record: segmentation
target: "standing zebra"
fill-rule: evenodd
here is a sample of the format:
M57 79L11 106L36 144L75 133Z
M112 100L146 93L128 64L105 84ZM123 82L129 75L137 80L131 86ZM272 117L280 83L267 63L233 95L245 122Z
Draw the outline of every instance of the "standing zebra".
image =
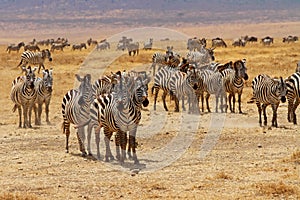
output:
M41 125L41 120L42 106L44 102L45 104L45 108L46 120L47 124L50 124L49 117L49 106L52 94L53 78L52 73L52 69L48 70L48 69L44 70L43 71L43 78L37 78L35 85L37 92L36 104L34 105L35 119L35 124L37 125ZM37 103L37 108L36 106Z
M113 160L114 158L112 155L110 148L110 139L113 133L113 132L117 132L116 137L116 145L117 157L122 164L124 162L127 142L127 131L129 131L129 152L133 151L133 159L136 164L138 161L135 150L135 137L138 125L141 118L140 101L144 102L147 97L146 87L141 88L141 82L137 81L132 82L133 80L131 77L127 82L125 77L122 76L118 84L114 88L113 93L100 95L94 101L91 106L91 121L97 121L104 129L105 140L106 150L105 161ZM143 92L138 92L139 88ZM121 155L119 148L121 145ZM137 92L140 95L136 96ZM133 85L134 88L130 87ZM135 100L132 99L138 98Z
M245 66L246 61L244 58L243 60L239 60L233 63L233 69L229 68L225 69L226 70L221 71L222 76L224 80L225 88L226 92L230 95L228 96L230 111L234 113L235 111L235 94L237 93L238 95L239 113L242 113L241 106L241 97L244 85L244 80L248 80L247 70L246 65ZM230 102L232 98L233 102Z
M76 74L76 78L80 83L79 89L73 89L67 92L63 98L62 104L63 126L63 131L66 135L66 151L68 154L69 150L68 146L70 131L70 123L74 124L76 129L78 129L77 134L80 150L82 152L82 156L86 156L84 144L85 135L84 132L84 128L90 121L90 105L93 99L91 80L91 76L89 73L82 78Z
M220 98L220 104L221 102L220 109L221 107L221 112L223 112L224 105L223 102L227 103L226 92L225 90L223 78L220 72L214 72L210 70L204 70L200 72L200 80L203 81L201 84L203 88L199 88L199 90L201 89L203 94L203 92L206 92L207 93L206 98L206 103L208 112L211 112L209 107L209 103L208 101L211 94L215 94L216 103L215 112L218 112L218 108L219 100ZM225 105L225 113L227 110L227 105ZM203 101L203 97L201 97L202 99L202 103ZM202 108L203 110L203 105Z
M39 66L38 71L39 74L41 66L44 70L45 69L44 64L45 59L48 58L48 59L51 63L52 59L51 54L49 50L50 49L45 49L39 52L35 52L27 51L23 52L21 56L21 60L17 68L20 66L22 67L27 65L28 64L37 65Z
M300 102L300 72L297 72L293 74L286 79L287 90L288 108L288 121L290 122L294 122L292 123L297 124L296 114L295 112Z
M13 111L14 113L16 109L18 109L19 115L19 126L21 129L22 125L22 109L23 111L23 128L31 128L31 113L35 100L37 96L37 92L35 88L34 83L36 78L35 75L36 67L32 69L31 69L30 65L28 68L22 67L25 72L25 76L23 77L19 77L14 80L12 84L12 87L10 95L11 99L15 105L14 106Z
M253 98L256 102L257 108L258 106L259 118L259 123L261 127L262 125L261 113L263 110L264 118L264 125L267 125L266 107L271 104L273 112L272 125L272 126L276 127L278 126L277 121L277 111L280 101L280 100L284 103L286 100L285 96L287 91L287 88L285 83L282 78L278 79L273 79L267 75L263 74L260 74L253 79L252 84L253 94Z
M177 68L180 63L180 58L176 56L170 56L168 61L167 65L160 69L155 75L154 80L154 84L152 88L152 95L154 92L154 110L156 110L156 103L158 94L160 89L164 90L163 91L162 99L165 110L168 111L168 110L165 99L166 99L166 96L170 90L169 82L172 75L174 73L179 70Z
M197 67L202 66L206 64L208 64L215 60L213 49L208 49L202 46L203 47L199 50L201 51L189 51L186 56L188 61L189 62Z
M20 42L20 43L17 44L19 45L14 45L12 44L7 47L6 51L9 53L12 51L17 51L18 53L20 49L23 45L24 48L25 44L24 42Z
M179 112L179 101L181 98L182 102L182 109L185 110L184 103L184 99L186 95L188 97L189 109L188 113L198 113L199 111L199 107L198 109L199 104L196 104L196 96L195 89L197 88L196 85L199 82L197 74L198 75L193 67L191 67L186 73L179 71L174 72L171 76L169 86L170 84L170 90L171 96L175 95L175 112Z

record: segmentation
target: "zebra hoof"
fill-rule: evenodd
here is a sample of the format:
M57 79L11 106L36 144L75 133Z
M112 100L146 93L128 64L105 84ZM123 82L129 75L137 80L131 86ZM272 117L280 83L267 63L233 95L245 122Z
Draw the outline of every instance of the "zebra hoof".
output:
M86 152L82 152L81 156L83 157L87 157L87 156Z

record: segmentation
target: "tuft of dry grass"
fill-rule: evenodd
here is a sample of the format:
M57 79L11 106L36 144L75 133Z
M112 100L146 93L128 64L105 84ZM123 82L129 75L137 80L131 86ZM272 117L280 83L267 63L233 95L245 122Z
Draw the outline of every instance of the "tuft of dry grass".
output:
M294 151L291 157L291 161L296 162L294 163L300 164L300 150L296 150L295 153Z
M290 185L286 184L281 181L280 182L274 183L260 183L256 184L256 188L258 189L260 194L264 195L273 196L290 196L295 195L299 197L300 193L299 194L299 189L295 186Z
M215 179L221 179L230 180L234 178L232 176L228 174L223 171L221 172L220 172L215 175Z
M38 199L35 195L31 194L19 194L9 193L5 193L0 195L0 200L36 200Z

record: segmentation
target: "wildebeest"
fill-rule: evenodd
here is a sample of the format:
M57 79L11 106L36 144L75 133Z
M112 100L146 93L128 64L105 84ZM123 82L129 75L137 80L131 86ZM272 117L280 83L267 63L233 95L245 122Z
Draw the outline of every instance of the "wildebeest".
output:
M284 37L283 39L283 43L292 43L296 41L298 41L298 37L297 36L293 36L289 35L288 37Z
M96 45L98 44L97 40L94 40L91 38L87 40L88 47L89 46L93 44Z
M212 48L219 47L225 47L226 49L227 46L225 42L222 38L217 37L217 38L212 39Z
M261 43L266 46L268 46L275 41L274 40L272 37L268 36L267 36L261 39Z
M76 50L76 49L81 51L83 47L84 48L87 49L86 44L84 43L80 43L82 44L76 44L72 45L72 50Z
M246 41L243 39L240 38L233 40L232 46L237 47L235 46L240 46L244 47L246 45Z
M258 41L257 37L251 36L252 37L248 37L247 42L253 42L251 43L256 42Z
M53 43L51 47L51 52L54 52L54 50L58 50L63 51L63 50L66 46L70 46L70 44L66 42L67 43Z

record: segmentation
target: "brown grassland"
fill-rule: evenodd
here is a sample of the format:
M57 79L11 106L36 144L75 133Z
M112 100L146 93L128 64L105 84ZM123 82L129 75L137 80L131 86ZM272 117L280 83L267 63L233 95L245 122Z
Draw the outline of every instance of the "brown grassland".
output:
M80 51L71 51L70 47L66 48L64 52L56 52L52 53L53 63L46 61L45 66L54 68L54 86L50 109L50 117L51 125L46 125L43 112L43 123L40 127L33 125L33 129L23 129L17 128L18 119L17 114L12 112L13 105L9 97L11 86L11 81L21 73L16 67L19 61L21 52L8 54L5 45L0 45L0 71L1 75L0 84L1 97L0 120L0 143L1 147L0 166L0 199L148 199L300 199L300 147L299 126L287 122L287 103L281 104L278 110L278 118L279 128L259 127L257 109L255 104L246 104L251 96L251 80L260 73L286 78L295 71L296 64L300 59L300 43L288 44L282 43L281 38L275 38L275 43L268 47L264 47L259 43L250 44L243 48L231 46L231 40L226 40L229 48L216 48L215 53L217 61L223 63L232 60L246 58L249 77L242 98L242 108L245 114L227 113L224 127L215 145L205 158L199 160L199 150L207 133L211 114L203 113L199 116L205 123L200 125L190 146L186 150L182 156L169 165L156 171L143 173L143 169L136 175L128 171L120 171L101 160L97 160L90 158L81 158L79 150L75 130L71 128L70 145L70 154L65 154L65 137L62 133L61 101L64 94L74 86L75 79L74 74L78 72L81 64L94 48ZM176 128L181 114L173 113L173 103L170 110L167 114L168 121L160 133L146 139L140 138L138 133L138 155L145 155L149 151L160 149L174 137L181 134ZM147 51L141 50L139 56L130 57L126 54L118 58L108 67L106 72L122 69L130 69L134 66L150 63L152 54L156 51ZM149 112L153 110L153 97L149 91L150 104L147 110L142 112L143 119L141 123L146 124L149 117ZM271 108L267 108L269 125L271 118ZM115 50L114 46L105 53L113 54ZM161 105L160 97L158 104Z

